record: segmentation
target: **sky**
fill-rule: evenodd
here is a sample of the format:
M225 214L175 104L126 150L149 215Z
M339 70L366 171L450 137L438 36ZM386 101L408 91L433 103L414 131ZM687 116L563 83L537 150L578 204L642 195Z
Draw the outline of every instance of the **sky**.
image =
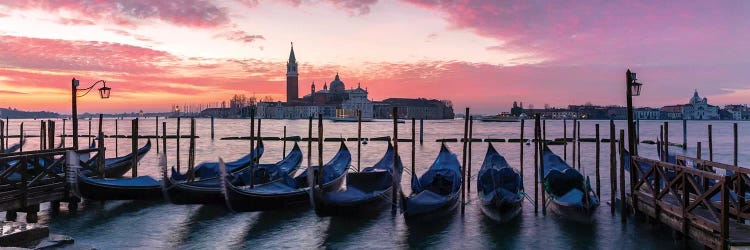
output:
M642 95L634 98L635 106L659 106L686 103L696 89L714 105L747 104L750 98L750 1L569 1L417 0L187 0L161 1L137 0L0 0L0 107L70 113L71 78L80 79L83 88L98 80L105 80L112 89L110 99L102 100L94 93L78 99L78 112L165 112L174 105L216 103L229 100L235 93L284 101L286 87L285 71L291 43L300 66L300 96L308 93L312 82L319 84L332 81L337 71L348 89L359 85L368 89L370 98L376 101L392 97L448 99L458 112L466 106L479 113L497 113L509 110L514 101L523 102L525 107L564 106L571 104L625 105L625 70L632 69L643 84Z

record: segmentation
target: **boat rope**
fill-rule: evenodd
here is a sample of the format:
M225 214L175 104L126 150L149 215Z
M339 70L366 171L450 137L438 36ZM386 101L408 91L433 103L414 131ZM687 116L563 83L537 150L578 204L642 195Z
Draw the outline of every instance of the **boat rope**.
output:
M528 200L530 204L534 205L534 203L530 196L525 192L521 191L520 193L521 193L523 197L524 197Z

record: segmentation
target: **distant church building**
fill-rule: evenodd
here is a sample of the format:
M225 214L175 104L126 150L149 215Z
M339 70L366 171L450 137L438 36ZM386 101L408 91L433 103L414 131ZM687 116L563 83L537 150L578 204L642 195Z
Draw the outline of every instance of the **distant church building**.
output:
M287 95L287 102L293 102L298 100L298 64L297 64L293 48L293 42L292 45L291 50L287 64L287 75L286 73L287 79L286 89Z
M348 89L337 72L331 82L324 82L322 89L318 91L314 81L310 87L310 93L300 98L298 89L299 83L299 75L298 66L292 45L287 64L286 102L257 102L257 116L261 118L284 119L303 119L321 114L325 118L355 118L358 110L360 111L363 119L382 118L389 118L392 107L399 107L399 117L403 118L430 119L452 119L454 115L450 101L429 100L422 98L415 99L397 98L386 99L382 102L375 103L368 98L368 90L361 88L359 82L356 88Z
M698 120L713 120L720 119L718 106L708 104L707 98L702 98L701 99L696 89L693 96L690 99L688 104L664 106L660 109L661 113L662 119L675 119Z
M708 120L719 119L719 106L709 105L706 98L700 98L696 89L693 96L690 100L688 104L684 105L683 112L683 118L691 120Z

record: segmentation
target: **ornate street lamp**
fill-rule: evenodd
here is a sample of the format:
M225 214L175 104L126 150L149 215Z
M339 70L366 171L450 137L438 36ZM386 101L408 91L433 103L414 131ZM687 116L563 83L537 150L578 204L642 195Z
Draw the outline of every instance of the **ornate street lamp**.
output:
M98 83L102 83L104 86L98 89L101 99L108 99L110 96L111 88L107 87L105 80L99 80L95 82L88 87L79 89L79 80L72 78L72 112L73 134L73 145L74 149L78 150L78 125L77 102L77 98L82 97L88 94ZM81 95L76 94L78 91L86 91Z
M636 73L632 72L628 69L626 73L626 96L627 108L628 146L628 150L632 156L638 155L637 147L637 143L635 140L635 128L633 110L632 97L640 95L642 84L637 82ZM630 187L633 191L638 177L634 173L636 168L631 168L630 175ZM632 193L632 206L637 208L637 200L634 193ZM624 160L630 161L630 159L626 159Z

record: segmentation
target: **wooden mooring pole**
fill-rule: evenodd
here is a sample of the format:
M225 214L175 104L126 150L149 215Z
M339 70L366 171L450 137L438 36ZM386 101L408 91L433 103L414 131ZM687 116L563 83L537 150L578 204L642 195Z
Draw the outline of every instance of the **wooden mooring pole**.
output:
M132 177L134 178L138 176L137 168L138 166L138 159L137 155L138 147L139 131L138 124L139 126L138 119L139 118L136 118L132 120L131 131L131 143L132 155L134 156L131 163L132 165L132 171L131 169Z
M533 170L534 176L534 210L535 214L538 214L539 200L538 202L540 181L539 178L539 149L538 145L539 141L539 116L538 114L534 116L534 140L533 138L534 144L534 172Z
M118 119L115 118L115 157L118 157L118 144L119 146L118 140L119 136Z
M322 182L321 178L323 170L323 146L324 136L322 115L320 112L318 115L318 170L314 172L316 173L314 182L312 183L318 183L319 186L322 186ZM315 188L313 185L311 188Z
M214 127L214 116L211 116L211 121L210 119L211 125L211 140L214 140L215 136Z
M66 134L66 119L62 119L63 122L62 131L61 143L63 148L67 147L65 142L66 142L65 138ZM7 130L7 125L6 128Z
M620 129L619 140L620 161L619 180L620 191L621 214L621 220L624 224L627 220L628 213L627 206L626 198L625 179L625 163L627 160L630 164L630 158L626 157L624 152L625 150L625 145L624 143L625 139L625 135L624 129ZM637 207L635 203L633 203L633 207ZM631 173L636 170L630 170Z
M9 131L10 124L9 122L9 118L10 117L6 116L5 123L5 143L6 147L9 146L9 140L10 136Z
M546 193L544 187L543 171L544 167L544 159L543 155L546 144L546 128L544 122L541 127L542 131L538 134L541 134L541 140L536 140L540 142L538 143L539 159L539 176L536 176L539 180L541 192L542 214L546 216ZM541 121L537 118L537 124Z
M466 190L466 186L465 184L467 180L466 173L467 151L467 145L468 131L470 115L470 110L467 106L464 118L465 122L464 127L462 155L462 162L461 173L462 177L461 194L461 210L462 216L465 212Z
M616 157L616 152L615 141L616 141L614 121L611 118L610 123L609 137L610 139L610 204L611 212L614 216L616 209L617 183L617 179L616 164L617 164Z
M668 122L664 122L664 152L663 157L664 155L664 161L669 161L669 124ZM631 189L634 187L632 186L636 183L631 183ZM631 171L631 176L634 176L632 172L634 171ZM633 179L634 178L631 178L631 182Z
M573 132L573 136L572 141L573 139L572 146L572 167L574 168L578 167L576 165L576 141L577 143L576 137L577 139L576 128L577 120L575 119L573 119L573 126L572 128Z
M580 130L581 120L577 121L576 129L577 131L576 137L577 149L577 164L579 171L581 168L581 142L580 137L581 139L581 134Z
M195 139L196 135L196 129L195 118L191 118L190 123L190 131L189 150L188 167L189 177L189 181L193 181L195 178L194 167L195 169L195 153L196 143Z
M420 133L419 142L420 140L420 145L424 144L423 143L424 129L423 130L424 126L424 119L420 119L420 127L419 129Z
M250 188L254 188L255 161L254 158L256 157L255 152L255 109L251 107L250 110L250 128L251 132L250 137L250 147L251 157L250 178ZM313 188L313 186L310 187Z
M415 118L412 118L412 132L411 136L412 140L411 147L411 175L415 175L416 174L415 165L415 156L416 140L415 142L416 131Z
M738 166L738 123L733 123L733 139L734 145L733 164L734 166Z
M686 150L687 148L687 120L685 119L683 119L683 142L682 146L683 150Z
M286 149L287 139L286 126L283 126L283 136L282 138L283 144L282 159L286 157Z
M25 123L21 122L19 128L19 140L20 146L19 151L22 152L23 152L23 150L24 142L23 144L24 138L24 124Z
M104 137L104 133L103 131L99 131L98 138L97 147L98 145L98 153L97 162L99 175L101 179L102 179L106 178L105 165L105 154Z
M520 174L522 181L524 177L524 135L525 119L521 119L520 137L519 146L520 147L519 152L519 158Z
M600 182L601 178L600 177L600 139L599 126L598 122L595 126L596 149L596 160L595 164L596 186L596 195L601 198Z
M309 116L308 133L308 138L307 143L308 141L307 148L307 166L308 170L310 170L312 165L311 164L311 157L312 137L312 123L313 117L311 116ZM310 174L312 173L308 172L309 175L312 175Z
M399 159L398 146L398 114L397 107L393 107L392 113L393 121L393 137L394 159L393 166L396 167ZM391 200L392 208L392 213L396 213L398 198L397 200L398 194L398 188L396 188L398 185L397 172L393 170L392 175L392 202Z
M103 114L99 114L98 126L98 130L99 134L97 137L101 136L102 138L103 136ZM104 141L105 140L101 140L97 143L103 143ZM102 144L100 144L99 147L104 147L104 145Z
M467 195L470 195L471 191L471 187L472 179L471 181L472 173L472 155L473 133L473 116L469 116L469 137L468 142L467 171L466 181L467 189Z
M177 172L180 172L181 170L181 163L180 158L181 160L180 147L181 134L180 131L181 123L181 119L178 115L177 119L176 136L176 160Z
M160 153L159 130L159 125L160 125L159 121L159 117L158 114L155 118L155 137L156 143L157 155L161 154Z
M713 161L713 149L712 130L712 126L710 123L708 126L708 145L709 157L709 161Z
M4 152L6 147L5 144L5 122L2 120L0 120L0 151Z
M55 126L55 121L51 120L48 120L48 127L47 125L48 133L47 131L48 140L47 138L48 149L54 149L55 147L55 130L56 124Z
M564 144L563 142L564 156L564 161L567 161L567 120L565 119L563 119L563 136Z
M45 139L46 137L44 133L45 133L46 129L46 123L44 120L40 120L39 135L39 150L43 150L46 148L45 143Z
M88 140L88 145L91 145L92 141L92 130L91 117L89 117L88 122L88 136L87 134Z
M162 125L162 147L162 151L165 162L166 162L167 158L167 139L166 126L166 122L163 122Z
M361 119L361 110L357 110L357 120L358 124L357 129L357 171L358 173L361 169L360 167L361 163L361 144L362 146L361 137L361 132L362 128Z

